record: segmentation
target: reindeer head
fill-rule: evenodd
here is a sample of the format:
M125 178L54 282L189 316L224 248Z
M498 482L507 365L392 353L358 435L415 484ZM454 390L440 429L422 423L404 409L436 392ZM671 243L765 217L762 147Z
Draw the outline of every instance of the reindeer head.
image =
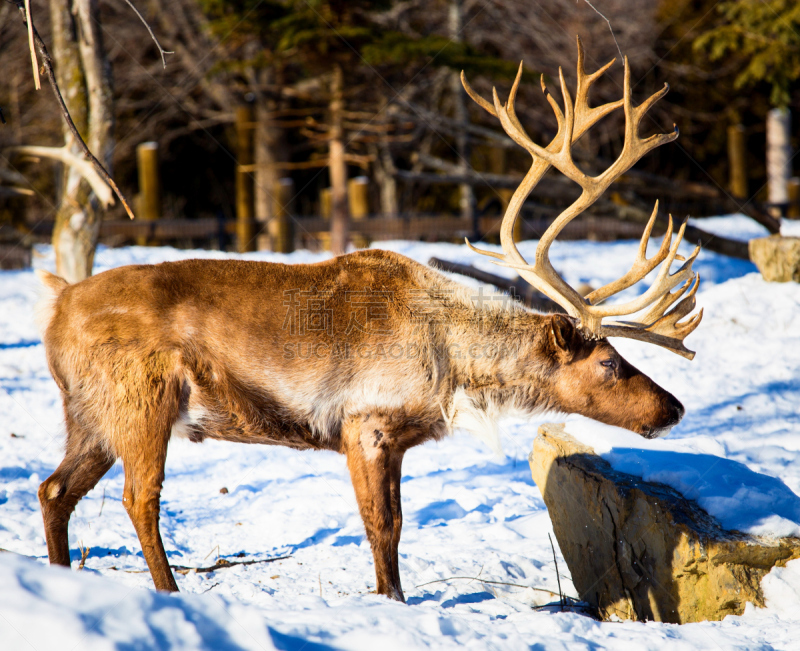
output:
M619 356L605 338L614 336L632 338L659 345L691 360L695 355L682 342L700 323L702 310L684 322L679 321L693 311L700 276L692 270L699 246L675 273L669 273L674 260L683 260L677 253L686 225L681 226L674 243L672 217L658 252L648 260L645 253L658 210L657 202L643 234L635 261L627 274L583 297L560 277L551 264L548 255L550 246L564 226L594 203L611 184L653 148L676 139L679 131L642 138L637 134L643 116L668 90L667 85L638 106L632 104L629 65L626 57L623 99L590 109L587 95L592 84L613 64L613 60L592 74L585 73L583 46L578 38L577 90L574 103L560 69L559 73L564 104L563 112L546 87L542 76L542 89L558 120L558 132L546 148L533 143L515 114L514 103L522 72L521 64L507 103L502 105L495 89L492 104L478 95L468 84L462 71L462 82L469 96L488 112L499 119L508 136L530 153L534 161L510 201L501 226L502 254L479 250L467 242L471 249L498 259L496 264L517 269L521 277L564 308L572 319L554 315L551 335L554 360L558 359L553 389L562 409L653 436L677 423L685 412L678 401ZM513 238L514 226L522 205L551 165L582 188L581 196L556 218L537 245L534 264L529 264L518 251ZM621 106L625 115L625 138L621 154L608 169L593 178L581 171L572 159L572 145L599 120ZM603 304L608 298L640 281L658 265L662 265L651 287L631 301L609 305ZM628 316L647 310L634 320L603 323L607 317Z
M545 345L550 364L548 376L549 394L556 408L568 413L577 413L608 424L628 429L648 438L664 435L681 420L685 410L678 400L625 360L607 340L586 338L572 318L559 314L551 315Z

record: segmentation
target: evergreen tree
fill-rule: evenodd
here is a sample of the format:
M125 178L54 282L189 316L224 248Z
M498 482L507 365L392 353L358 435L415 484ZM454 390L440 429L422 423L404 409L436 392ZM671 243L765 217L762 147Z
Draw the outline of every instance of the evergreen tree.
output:
M743 66L736 76L735 85L740 89L750 87L760 82L767 82L771 87L770 102L777 107L786 107L790 101L791 84L800 77L800 4L794 0L725 0L716 7L722 18L716 25L701 35L694 41L695 50L708 52L712 61L720 60L727 56L742 59Z

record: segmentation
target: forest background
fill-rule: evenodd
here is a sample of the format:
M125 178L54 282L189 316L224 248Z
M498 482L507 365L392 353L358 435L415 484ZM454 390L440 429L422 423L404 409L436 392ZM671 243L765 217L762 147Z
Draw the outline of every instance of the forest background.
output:
M618 61L591 94L594 106L622 95L621 53L630 59L634 100L640 101L668 82L672 91L648 114L651 133L680 127L680 140L647 156L635 169L669 180L674 200L692 183L715 187L721 199L708 215L767 205L766 122L770 109L794 109L800 101L800 5L783 0L662 0L658 2L541 0L347 0L174 0L168 3L140 0L135 4L155 35L153 40L127 0L31 0L30 15L52 55L62 93L79 131L139 214L143 211L136 148L144 142L157 142L160 192L159 216L166 219L236 219L238 175L251 184L254 229L231 240L232 248L274 248L281 233L269 229L277 214L330 217L333 250L344 250L348 232L335 232L337 220L348 220L347 179L366 177L368 213L381 216L458 215L468 219L501 212L511 192L501 177L520 177L529 167L528 155L503 134L495 120L471 102L461 87L460 70L485 98L494 84L505 97L521 60L525 63L516 110L535 141L547 143L555 133L555 119L539 87L539 74L557 94L559 65L571 87L575 83L576 35L583 40L589 72L615 57ZM20 147L76 148L46 81L35 91L26 28L17 1L0 3L0 110L0 228L33 235L49 224L71 256L89 263L71 265L72 280L89 274L100 222L126 217L120 202L105 205L71 165ZM624 116L618 110L578 143L575 154L588 171L601 171L621 149ZM728 150L732 125L744 135L746 179L737 193L732 190ZM252 161L242 160L236 116L252 131ZM795 152L799 128L790 126L789 149ZM431 182L431 174L448 175L451 183ZM537 205L557 204L562 198L545 196Z

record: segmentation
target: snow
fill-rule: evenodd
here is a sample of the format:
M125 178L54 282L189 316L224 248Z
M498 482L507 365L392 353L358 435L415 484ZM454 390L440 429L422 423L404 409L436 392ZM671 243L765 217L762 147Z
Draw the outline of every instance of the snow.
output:
M176 576L181 595L155 594L132 526L121 503L123 473L118 463L79 504L69 525L73 572L49 567L36 491L61 460L64 435L58 391L48 372L32 312L39 288L32 272L0 272L0 546L13 553L0 554L0 647L4 649L87 648L332 649L523 648L706 649L796 648L800 625L800 562L775 569L762 581L768 606L717 622L679 626L654 623L599 623L579 613L536 607L549 602L558 586L548 534L553 531L541 495L531 479L527 458L539 422L563 422L562 415L501 422L504 454L494 456L480 441L463 434L413 449L406 455L402 484L405 521L400 549L401 576L409 605L396 604L374 594L372 561L343 457L332 453L210 442L198 445L181 439L171 442L162 501L161 529L171 564L207 568L219 557L231 561L286 559ZM740 529L770 534L797 533L800 463L800 284L765 284L751 264L703 251L695 265L703 277L697 301L705 310L704 321L686 342L698 354L693 362L636 341L615 340L620 353L683 401L688 413L666 438L651 442L632 436L601 445L600 426L587 425L587 437L619 466L673 484ZM556 242L551 251L554 264L570 283L604 284L627 271L638 243ZM124 264L227 255L217 252L131 247L98 251L96 272ZM432 256L470 263L498 274L513 275L460 245L390 242L380 244L425 263ZM704 227L742 239L753 236L749 221L730 217L702 220ZM328 255L299 251L291 255L247 254L252 259L304 262L324 259ZM53 269L53 251L43 246L34 258L36 267ZM562 557L556 548L562 588L577 597ZM90 548L83 570L77 571L80 544ZM519 249L530 259L537 243L523 242Z
M791 220L783 219L781 226L781 234L784 236L789 236L800 237L800 220Z
M763 226L742 214L732 214L723 216L703 218L689 218L689 224L713 234L736 240L747 241L752 238L765 237L769 235L769 231ZM800 219L781 219L780 233L784 236L800 237Z
M234 649L275 649L259 611L225 599L205 599L197 595L182 595L175 597L139 588L134 588L96 576L76 574L65 568L50 568L16 555L6 554L0 564L0 580L4 588L0 595L0 612L3 616L0 631L3 649L66 649L76 647L94 649L138 648L199 650Z
M689 224L710 233L736 240L746 241L753 238L769 236L769 231L762 225L742 214L733 214L722 216L703 218L689 218Z

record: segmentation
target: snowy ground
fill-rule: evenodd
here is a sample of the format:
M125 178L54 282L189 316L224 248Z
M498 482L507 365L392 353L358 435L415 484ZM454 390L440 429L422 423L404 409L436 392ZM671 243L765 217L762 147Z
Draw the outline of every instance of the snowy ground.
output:
M402 580L409 605L397 605L369 592L375 587L372 562L343 458L336 454L208 442L199 446L180 439L170 445L160 527L172 564L205 567L217 560L260 560L289 555L285 560L176 576L182 595L155 594L134 532L121 503L123 472L118 464L78 506L69 530L75 568L81 545L92 548L81 573L48 567L36 489L60 462L64 431L57 390L47 370L32 314L38 287L32 272L1 272L0 279L0 547L16 554L0 554L0 649L100 648L223 649L408 649L413 648L566 649L623 648L718 649L797 648L800 631L800 566L796 561L764 580L769 606L718 622L680 626L651 623L599 623L580 614L533 608L549 601L558 584L549 541L550 521L527 464L537 422L503 422L504 456L494 456L484 445L464 434L412 450L406 457L402 483L405 524L400 548ZM651 346L621 339L615 343L625 357L678 397L688 409L685 418L661 444L684 453L714 456L708 476L701 464L693 470L708 485L721 464L777 479L772 486L788 506L772 508L791 528L800 478L800 285L764 283L751 264L703 252L695 266L703 277L698 299L706 317L687 343L698 355L693 362ZM570 283L600 284L625 273L637 243L556 242L551 259ZM381 245L423 262L432 256L472 263L495 273L508 272L458 245L394 242ZM101 249L96 272L124 264L224 254L161 248ZM742 237L762 234L743 218L719 218L702 226ZM325 257L298 251L288 256L252 254L247 257L301 262ZM560 580L567 594L576 594L559 553ZM645 474L642 455L617 459ZM42 249L34 264L52 269L52 252ZM531 260L535 241L519 246ZM683 477L689 490L704 483ZM453 577L475 577L508 585Z

